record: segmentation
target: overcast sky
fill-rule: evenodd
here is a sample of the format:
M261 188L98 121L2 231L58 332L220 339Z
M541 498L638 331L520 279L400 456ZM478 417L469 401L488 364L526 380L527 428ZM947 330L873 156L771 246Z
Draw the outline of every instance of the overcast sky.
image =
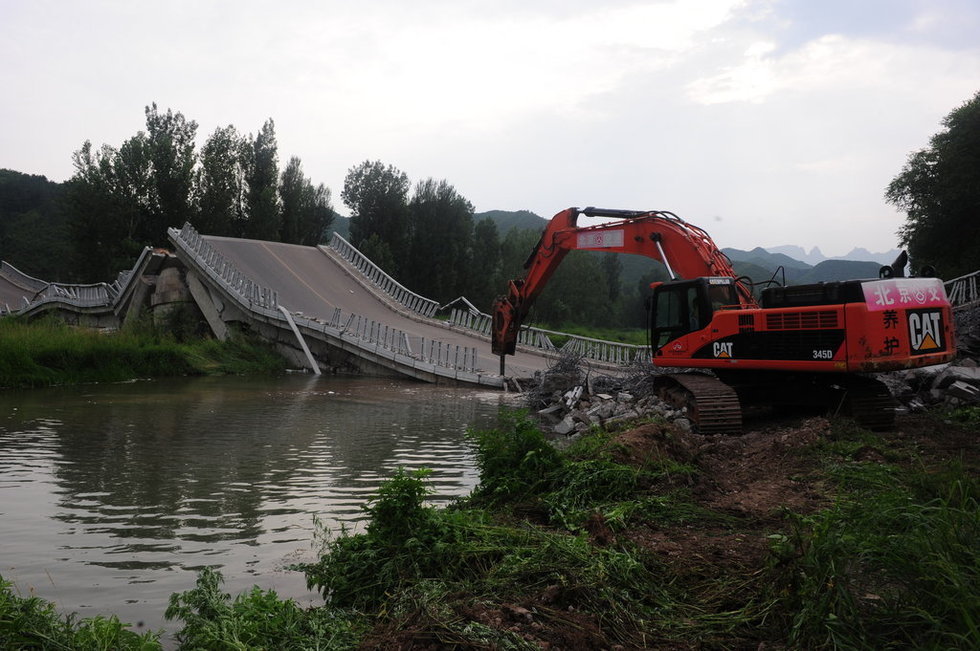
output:
M980 3L975 0L684 0L633 2L618 0L365 0L361 2L0 0L0 166L64 182L73 174L71 155L85 140L117 146L144 127L144 107L153 101L198 122L199 145L215 129L232 123L242 133L256 133L267 118L274 118L281 164L298 155L308 176L331 189L336 210L349 214L339 198L346 170L368 158L397 166L415 182L430 177L447 180L480 211L528 209L546 217L570 206L669 210L708 230L720 247L818 245L826 255L840 255L859 245L876 252L894 248L903 217L881 197L911 151L924 147L944 116L980 90Z

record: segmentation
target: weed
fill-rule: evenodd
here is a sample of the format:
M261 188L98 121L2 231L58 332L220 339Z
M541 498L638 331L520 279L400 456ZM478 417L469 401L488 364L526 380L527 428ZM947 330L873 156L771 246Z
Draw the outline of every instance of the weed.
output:
M538 494L548 489L552 480L552 474L564 464L563 456L547 441L535 423L529 419L524 411L502 413L505 424L500 428L470 433L471 440L475 441L477 464L480 474L480 482L473 493L474 498L494 502L506 499L511 500Z
M974 429L980 429L980 406L966 406L956 408L951 410L945 414L945 418L951 422L966 427Z
M99 616L77 620L74 615L60 616L56 611L54 605L37 597L23 598L14 594L11 583L0 578L0 649L50 649L133 650L146 651L160 648L159 633L151 632L140 634L130 630L114 616L108 618Z
M284 367L284 361L265 344L238 336L224 343L205 338L186 343L178 343L171 337L156 330L144 328L108 333L70 327L57 321L45 320L27 323L22 320L8 317L0 319L0 387L30 387L91 382L114 382L140 377L162 377L183 375L281 371Z
M930 476L921 470L898 472L895 468L872 463L850 463L830 468L844 492L834 507L809 517L795 516L792 533L775 539L773 548L783 607L792 614L790 642L804 646L827 645L854 648L913 645L931 647L980 648L980 554L980 512L976 481L953 468L945 477Z
M220 585L223 580L220 573L210 568L206 568L199 573L195 588L189 591L172 595L165 615L168 620L179 619L185 623L176 636L183 648L230 649L274 648L303 649L342 649L354 646L363 630L363 625L354 615L335 609L316 608L304 611L293 600L280 600L274 591L264 591L257 587L238 596L232 601L230 595L221 592Z

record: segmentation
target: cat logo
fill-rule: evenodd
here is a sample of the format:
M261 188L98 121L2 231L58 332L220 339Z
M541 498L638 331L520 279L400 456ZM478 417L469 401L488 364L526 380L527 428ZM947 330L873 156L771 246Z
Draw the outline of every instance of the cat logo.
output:
M908 319L911 353L915 355L941 352L945 350L943 322L941 312L936 310L909 310Z
M728 359L733 356L733 342L713 342L713 354L715 358Z

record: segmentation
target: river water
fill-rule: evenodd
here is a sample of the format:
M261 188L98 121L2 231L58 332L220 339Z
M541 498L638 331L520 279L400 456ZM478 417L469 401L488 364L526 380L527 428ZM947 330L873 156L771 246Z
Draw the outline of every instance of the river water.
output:
M279 378L194 378L0 392L0 573L23 596L36 595L56 603L61 611L87 616L115 613L139 630L174 630L180 624L164 622L163 615L170 593L192 589L199 567L217 566L226 577L225 590L234 595L255 585L295 599L304 606L322 602L306 589L303 574L285 569L292 563L315 560L317 547L316 519L329 529L364 526L362 506L396 467L431 467L434 504L468 493L478 480L473 455L464 435L467 427L493 427L498 417L500 394L387 380L323 378L293 374Z

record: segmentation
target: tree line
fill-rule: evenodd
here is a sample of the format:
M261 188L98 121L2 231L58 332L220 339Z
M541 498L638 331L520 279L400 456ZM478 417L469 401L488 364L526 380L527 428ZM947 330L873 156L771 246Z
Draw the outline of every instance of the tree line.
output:
M243 135L233 126L217 128L196 151L197 123L153 104L145 108L146 128L116 147L104 145L96 149L87 141L73 155L75 175L63 185L9 170L0 170L0 258L41 279L80 282L111 280L118 271L130 268L144 246L167 247L166 228L189 221L204 234L264 239L310 245L325 242L336 216L328 187L314 184L303 172L301 160L293 155L281 170L273 120L269 118L255 135ZM444 305L463 295L485 313L510 279L523 277L523 263L540 235L540 229L513 228L501 233L492 218L477 219L472 203L447 181L428 178L412 184L407 174L392 165L368 160L348 169L340 197L350 211L349 240L405 286ZM927 148L914 152L887 189L885 198L907 212L907 220L899 234L917 266L933 265L944 279L980 269L980 93L951 112ZM644 299L651 281L667 279L660 265L617 254L572 251L555 274L531 314L540 325L558 327L570 325L640 327L645 324Z
M508 280L524 276L524 263L541 234L540 229L511 228L503 234L491 218L476 219L472 204L446 180L425 179L412 185L406 173L381 161L365 161L347 171L341 198L350 210L350 242L405 286L444 305L463 296L483 312L489 312L495 297L506 292ZM617 254L574 251L568 255L535 305L532 315L543 326L559 327L569 324L616 327L644 325L643 298L651 280L666 279L655 264L645 261L650 270L634 285L622 286L623 261Z
M303 172L300 158L292 156L281 171L273 119L268 119L256 135L242 135L233 125L217 128L196 152L197 123L170 109L163 113L155 103L145 108L146 128L116 147L105 144L96 149L88 140L73 155L74 175L68 182L64 198L71 237L79 254L75 258L76 272L85 279L104 280L121 269L129 268L145 246L167 247L166 229L190 221L202 233L308 244L320 243L334 219L329 188L314 184Z

